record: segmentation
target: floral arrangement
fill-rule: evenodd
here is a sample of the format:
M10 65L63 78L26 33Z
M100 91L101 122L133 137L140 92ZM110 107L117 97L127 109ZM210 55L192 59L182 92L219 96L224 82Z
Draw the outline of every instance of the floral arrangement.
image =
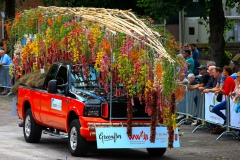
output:
M174 131L177 127L175 119L175 93L176 88L175 79L177 76L175 69L179 64L172 47L172 43L167 43L169 49L166 51L158 39L157 34L148 27L134 15L129 11L122 12L117 10L105 10L101 9L97 10L86 8L65 9L54 7L50 8L40 7L39 8L17 13L14 21L7 24L7 32L10 39L9 43L14 43L14 56L13 60L14 66L10 71L12 75L16 75L17 78L26 73L31 72L35 72L42 68L49 68L53 62L61 60L70 60L83 66L84 74L87 78L90 64L94 64L94 68L101 73L98 80L102 87L109 93L110 76L113 80L112 88L116 91L116 95L119 95L119 83L123 83L123 90L126 94L128 98L127 119L127 134L132 135L132 120L133 116L132 109L134 105L133 97L138 97L141 102L144 98L145 104L145 110L151 117L151 134L150 141L155 142L156 126L158 122L163 123L168 127L169 135L169 148L173 147L173 138ZM100 14L105 14L103 17L114 15L105 19L101 18ZM25 35L26 44L20 43ZM64 14L69 11L72 14ZM91 15L96 17L92 19Z

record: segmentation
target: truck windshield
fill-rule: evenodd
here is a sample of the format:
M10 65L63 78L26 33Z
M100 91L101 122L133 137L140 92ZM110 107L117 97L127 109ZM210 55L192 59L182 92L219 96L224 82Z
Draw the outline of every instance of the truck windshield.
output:
M82 66L80 65L76 65L72 67L71 72L72 72L71 77L72 85L75 87L99 87L99 83L97 81L97 77L99 74L99 72L95 70L93 65L89 66L88 71L88 76L87 78L84 74L84 70Z

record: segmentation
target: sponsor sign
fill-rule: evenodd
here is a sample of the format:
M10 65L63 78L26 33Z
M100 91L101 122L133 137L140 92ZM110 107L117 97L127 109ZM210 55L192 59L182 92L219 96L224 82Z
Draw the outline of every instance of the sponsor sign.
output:
M151 143L150 140L150 127L133 127L132 130L132 136L127 136L127 128L125 127L111 127L107 128L96 128L96 133L97 145L98 149L115 148L167 148L168 146L168 136L167 127L156 127L156 132L155 143ZM173 145L176 149L176 147L180 147L179 135L178 134L178 130L177 128L174 132L174 143Z
M240 129L240 113L236 113L235 110L234 110L237 105L238 104L234 103L233 99L230 98L230 126L239 127Z
M62 100L57 99L53 98L51 100L51 108L57 110L61 111L62 109Z
M224 123L224 120L220 117L211 111L214 106L220 103L220 101L219 103L216 99L216 95L215 97L214 93L205 93L205 119L206 121L215 123L222 124ZM225 114L225 110L221 110L221 113L222 111L224 115ZM225 96L224 95L222 99L223 101L225 100Z

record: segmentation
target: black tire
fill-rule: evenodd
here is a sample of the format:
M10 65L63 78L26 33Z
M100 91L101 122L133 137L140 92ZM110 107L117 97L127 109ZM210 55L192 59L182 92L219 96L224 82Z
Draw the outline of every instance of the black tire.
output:
M40 141L42 133L42 129L41 125L37 124L33 117L31 110L32 109L27 109L27 111L25 113L23 125L23 132L25 139L28 143L38 143Z
M147 148L148 154L151 156L155 157L159 157L163 156L166 151L166 148Z
M68 139L68 144L69 150L72 156L80 157L86 156L88 151L89 146L89 142L85 141L87 140L81 136L80 131L80 123L78 119L76 119L72 121L69 128Z

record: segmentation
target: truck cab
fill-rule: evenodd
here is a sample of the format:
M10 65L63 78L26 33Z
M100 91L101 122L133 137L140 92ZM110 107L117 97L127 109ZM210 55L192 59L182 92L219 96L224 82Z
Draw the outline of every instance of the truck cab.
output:
M96 124L127 124L127 95L122 90L120 96L113 94L114 90L110 92L105 90L99 83L97 80L98 73L93 66L89 66L89 75L84 75L83 70L85 69L80 65L76 65L66 62L57 62L53 63L45 79L44 85L40 88L33 88L21 85L18 90L18 115L24 121L23 126L23 131L26 142L35 143L40 140L43 130L57 134L60 132L64 132L68 134L68 141L70 153L74 156L83 156L87 154L88 148L89 141L96 141L96 135L95 128ZM140 101L139 98L134 98L133 115L133 123L150 123L150 118L145 111L145 106L144 101ZM166 148L161 150L163 155L166 149ZM158 155L159 150L157 150Z

